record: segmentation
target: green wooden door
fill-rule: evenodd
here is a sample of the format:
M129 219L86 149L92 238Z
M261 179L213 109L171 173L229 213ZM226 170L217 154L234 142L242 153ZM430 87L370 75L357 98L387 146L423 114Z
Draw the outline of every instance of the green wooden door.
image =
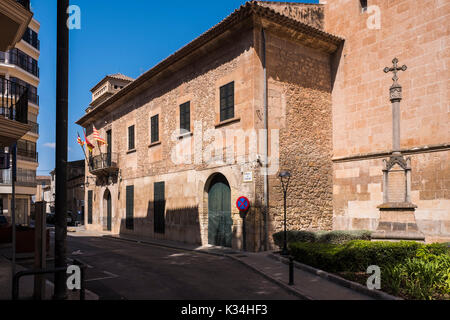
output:
M232 230L231 207L231 191L228 183L223 175L219 175L213 179L208 195L208 240L209 244L218 246L231 247L232 243Z
M112 229L112 203L111 194L109 191L107 198L107 231L111 231Z
M165 182L154 183L154 232L156 233L165 234Z

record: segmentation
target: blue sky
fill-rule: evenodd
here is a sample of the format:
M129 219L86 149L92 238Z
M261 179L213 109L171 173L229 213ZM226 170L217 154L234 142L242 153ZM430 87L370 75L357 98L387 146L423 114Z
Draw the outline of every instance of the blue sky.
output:
M159 1L134 0L71 0L69 4L79 6L81 10L81 30L70 30L69 93L69 125L68 134L69 144L68 161L83 159L83 154L76 140L78 130L82 136L81 128L73 122L82 117L91 100L90 89L106 75L119 72L131 77L136 78L165 58L222 20L246 1L238 0L209 1L203 0L188 1L184 0ZM40 127L40 137L38 141L39 162L38 175L47 175L55 166L54 160L56 91L56 0L47 0L43 1L31 0L34 16L42 24L39 35L41 43L41 54L39 62L41 81L38 91L40 98L40 114L38 120ZM306 0L300 2L318 2L313 0Z

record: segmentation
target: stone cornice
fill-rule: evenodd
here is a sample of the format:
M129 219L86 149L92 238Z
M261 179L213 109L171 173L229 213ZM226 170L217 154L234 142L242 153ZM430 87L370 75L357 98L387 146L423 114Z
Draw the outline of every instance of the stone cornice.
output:
M336 163L348 162L373 159L384 158L388 157L392 155L392 151L382 151L384 152L369 153L363 154L359 154L345 157L333 158L332 161ZM423 146L412 148L406 149L402 149L401 152L402 155L410 155L423 153L438 152L443 151L450 150L450 143L441 144L428 146Z

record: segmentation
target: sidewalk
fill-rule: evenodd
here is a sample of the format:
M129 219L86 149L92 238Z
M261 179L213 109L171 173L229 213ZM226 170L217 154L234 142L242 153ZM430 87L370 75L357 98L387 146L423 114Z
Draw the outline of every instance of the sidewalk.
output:
M165 240L146 239L139 237L106 234L102 233L97 235L121 241L131 241L145 244L165 247L182 250L194 251L199 253L210 254L225 256L239 262L266 277L267 279L276 283L291 293L296 295L302 299L313 300L364 300L387 299L395 299L397 298L378 291L371 291L363 286L343 279L314 268L296 263L294 270L294 286L288 285L289 270L288 265L282 262L283 258L273 252L263 252L257 253L236 251L228 248L209 246L200 247L195 245Z
M6 257L10 255L10 247L2 247L0 250L0 300L12 300L12 265L11 261ZM19 300L31 300L33 295L34 283L34 276L25 276L20 279L19 288ZM51 300L52 298L54 284L50 281L46 279L46 293L45 300ZM98 296L87 289L85 295L85 300L98 300ZM68 291L68 300L79 300L79 291L75 292ZM25 270L27 269L20 265L21 260L19 258L16 263L15 273Z

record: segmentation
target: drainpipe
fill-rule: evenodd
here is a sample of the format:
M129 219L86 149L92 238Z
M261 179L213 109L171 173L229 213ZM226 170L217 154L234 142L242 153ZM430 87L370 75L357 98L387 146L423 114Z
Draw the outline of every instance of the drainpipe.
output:
M261 37L262 35L262 54L263 78L263 91L264 99L263 97L264 109L263 113L264 115L264 143L263 154L264 158L263 162L264 170L264 251L268 251L268 212L269 208L268 203L268 186L269 182L268 177L268 99L267 82L266 59L266 42L265 31L262 27Z

